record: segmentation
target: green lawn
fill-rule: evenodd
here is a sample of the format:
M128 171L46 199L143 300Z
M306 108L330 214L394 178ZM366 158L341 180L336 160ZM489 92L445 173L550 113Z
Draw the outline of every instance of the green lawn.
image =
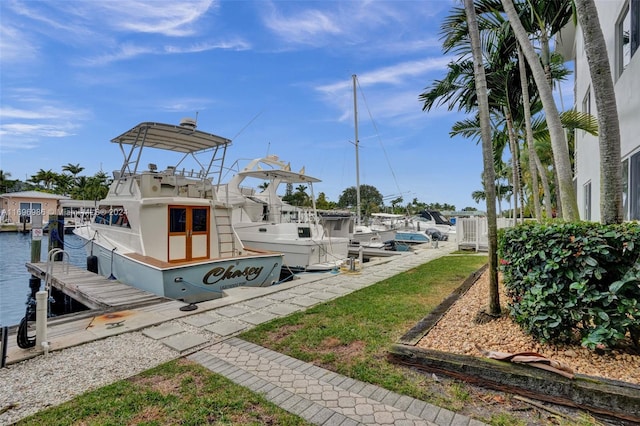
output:
M524 426L528 424L544 425L559 424L565 426L591 426L599 424L584 413L571 420L552 416L544 419L526 415L530 407L524 407L521 418L513 412L505 412L505 403L512 400L510 395L495 395L489 391L481 394L464 383L442 378L436 381L430 376L387 361L387 349L436 307L471 275L487 262L487 257L464 252L437 259L368 287L340 298L292 315L265 323L239 336L241 338L356 379L366 382L458 412L469 415L492 425Z
M239 337L354 378L371 383L457 411L469 403L470 395L461 384L442 385L435 392L431 378L386 361L386 349L434 308L469 276L486 262L486 256L468 255L454 255L435 260L361 290L302 312L265 323ZM45 410L18 423L22 425L134 425L198 425L202 424L231 425L305 425L303 420L286 412L257 395L200 366L184 360L176 360L136 376L82 395L65 404Z
M459 401L455 396L450 398L439 393L434 395L425 384L425 376L388 362L386 358L387 349L450 294L472 273L486 263L486 257L474 255L457 255L440 258L343 297L286 317L271 321L242 334L241 338L362 381L374 384L399 393L456 409Z
M197 426L205 424L214 425L310 425L302 419L287 412L247 389L239 386L199 365L183 359L179 359L162 365L130 378L84 394L64 404L40 412L17 423L17 425L80 425L84 426L97 425L190 425Z

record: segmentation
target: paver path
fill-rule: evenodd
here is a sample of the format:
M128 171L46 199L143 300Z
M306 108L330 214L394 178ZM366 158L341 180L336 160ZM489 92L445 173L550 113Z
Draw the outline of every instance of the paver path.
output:
M190 360L200 363L208 369L260 394L273 403L317 425L440 425L479 426L483 423L428 403L341 375L237 338L231 338L188 356Z

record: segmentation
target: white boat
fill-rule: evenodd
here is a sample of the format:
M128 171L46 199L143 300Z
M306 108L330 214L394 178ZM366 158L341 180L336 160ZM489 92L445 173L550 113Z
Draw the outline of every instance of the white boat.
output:
M97 204L95 217L88 226L77 228L74 233L87 241L87 250L97 262L98 273L127 284L159 295L192 303L223 297L225 289L243 286L269 286L278 281L283 261L282 254L245 248L232 227L231 208L216 199L213 179L221 176L227 147L231 140L197 130L195 120L184 119L179 126L152 122L141 123L111 141L119 145L125 160L120 170L116 171L107 196ZM143 160L148 154L174 162L163 171L158 171L156 164L150 163L147 170L143 170Z
M395 240L396 234L396 230L376 221L372 221L369 225L356 225L352 236L351 237L352 241L357 243L365 247L380 248L384 247L387 242Z
M431 228L435 228L448 237L448 238L455 239L456 230L456 226L450 221L443 216L439 211L435 210L422 210L417 216L424 221L429 223Z
M455 238L455 226L443 218L439 212L423 210L417 215L405 217L397 222L397 231L396 240L408 243L412 242L416 243L427 242L434 240L444 241ZM434 219L438 216L438 220Z
M338 267L348 256L348 238L338 235L332 235L333 227L324 226L315 207L315 198L313 192L313 184L321 181L305 174L304 170L292 172L288 163L283 162L276 156L272 155L267 157L251 160L242 170L236 172L229 182L218 188L218 198L233 207L232 224L245 246L284 253L284 267L293 272L327 271ZM312 207L298 207L285 202L278 191L283 185L291 188L295 185L304 185L309 187L311 193Z

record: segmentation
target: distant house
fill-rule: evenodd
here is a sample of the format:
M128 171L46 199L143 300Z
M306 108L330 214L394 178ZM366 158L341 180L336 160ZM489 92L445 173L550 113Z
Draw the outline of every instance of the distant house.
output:
M607 45L607 49L615 90L621 137L621 157L623 172L623 206L626 220L640 220L640 136L640 64L640 55L637 50L640 43L640 0L611 0L604 2L596 2L600 23ZM576 135L575 184L580 214L582 220L600 221L600 158L598 137L577 130ZM597 113L588 64L584 50L584 43L581 29L570 25L560 33L558 49L567 60L574 60L575 70L575 84L574 89L576 109L596 115Z
M59 203L64 200L70 200L70 197L36 191L23 191L21 192L3 193L0 197L1 202L0 217L0 222L17 224L19 223L32 224L40 218L42 218L42 224L48 223L49 219L49 215L58 214L63 214Z

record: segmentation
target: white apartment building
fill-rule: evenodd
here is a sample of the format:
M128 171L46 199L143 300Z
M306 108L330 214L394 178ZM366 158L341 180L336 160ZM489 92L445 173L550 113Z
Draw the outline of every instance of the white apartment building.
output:
M623 171L623 197L625 220L640 220L640 48L640 0L596 0L600 22L606 42L615 89L621 136L621 155ZM590 135L582 131L576 131L576 152L574 180L581 220L600 221L600 170L598 137ZM574 60L575 82L574 90L576 110L597 114L581 29L565 28L560 34L558 48L567 60Z

